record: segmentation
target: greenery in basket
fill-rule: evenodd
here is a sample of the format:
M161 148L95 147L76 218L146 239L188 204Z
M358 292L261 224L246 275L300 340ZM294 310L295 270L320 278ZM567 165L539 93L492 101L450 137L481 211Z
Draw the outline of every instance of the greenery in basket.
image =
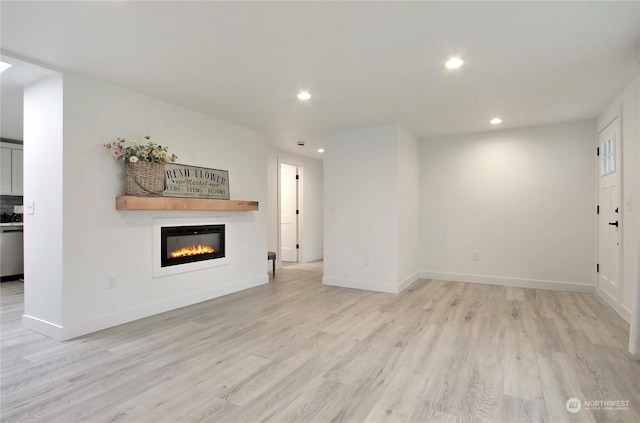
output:
M160 163L175 162L177 155L168 153L168 147L164 147L151 141L149 134L143 138L148 141L146 145L137 143L135 139L131 140L128 144L125 139L118 138L113 142L105 144L104 147L112 151L112 154L115 159L127 162L134 163L141 161L144 162L151 162Z

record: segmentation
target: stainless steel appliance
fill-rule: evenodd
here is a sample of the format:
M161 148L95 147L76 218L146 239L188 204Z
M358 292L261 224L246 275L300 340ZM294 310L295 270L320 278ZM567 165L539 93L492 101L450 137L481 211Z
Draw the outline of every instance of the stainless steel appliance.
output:
M3 215L0 225L0 277L5 280L21 277L24 273L23 256L23 232L22 215Z

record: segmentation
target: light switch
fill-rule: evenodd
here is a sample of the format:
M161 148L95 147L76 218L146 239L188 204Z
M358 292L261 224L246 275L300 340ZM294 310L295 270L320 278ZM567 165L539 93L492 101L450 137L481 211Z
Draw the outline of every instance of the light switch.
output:
M25 210L26 214L33 215L34 213L34 200L27 200L25 204Z
M630 197L626 199L626 211L632 211L633 207L632 206L632 198Z

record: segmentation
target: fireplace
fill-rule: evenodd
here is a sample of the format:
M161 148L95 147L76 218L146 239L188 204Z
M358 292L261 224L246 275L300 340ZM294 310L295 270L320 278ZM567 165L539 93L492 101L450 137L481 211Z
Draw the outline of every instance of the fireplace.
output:
M216 259L220 259L225 257L225 225L216 225L163 226L160 228L161 242L160 250L161 258L161 267L165 267Z

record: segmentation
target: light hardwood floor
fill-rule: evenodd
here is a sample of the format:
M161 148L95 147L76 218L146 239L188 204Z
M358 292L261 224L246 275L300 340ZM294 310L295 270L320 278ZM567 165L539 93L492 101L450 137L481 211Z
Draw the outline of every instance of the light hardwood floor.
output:
M61 343L21 328L22 283L1 283L1 404L2 422L300 422L640 422L640 362L631 360L627 353L628 325L594 295L423 280L397 295L321 286L321 263L280 268L275 279L266 285ZM627 410L581 410L574 414L567 412L566 401L573 396L581 400L611 400L630 401Z

